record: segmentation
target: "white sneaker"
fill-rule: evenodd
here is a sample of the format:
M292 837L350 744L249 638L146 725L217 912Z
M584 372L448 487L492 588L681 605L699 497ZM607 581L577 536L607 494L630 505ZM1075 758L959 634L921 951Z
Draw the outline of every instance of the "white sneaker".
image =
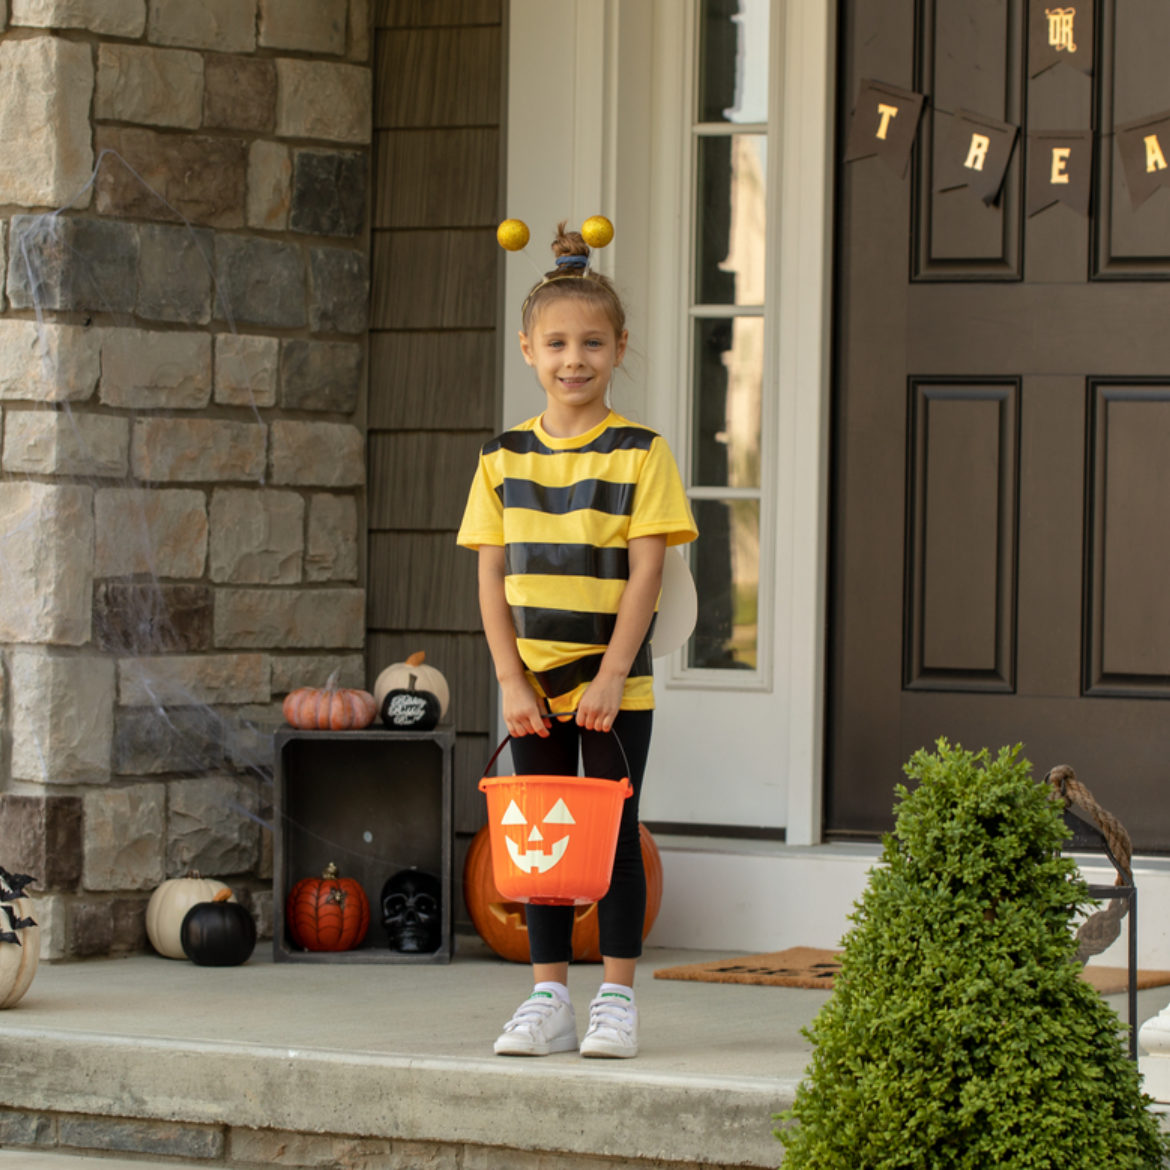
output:
M578 1046L575 1016L571 1004L561 1001L549 991L535 991L517 1009L494 1044L494 1052L498 1055L539 1056L575 1050Z
M631 1058L638 1054L637 1022L638 1015L636 1006L628 997L618 992L606 991L594 998L590 1006L590 1023L580 1047L581 1055L588 1057Z

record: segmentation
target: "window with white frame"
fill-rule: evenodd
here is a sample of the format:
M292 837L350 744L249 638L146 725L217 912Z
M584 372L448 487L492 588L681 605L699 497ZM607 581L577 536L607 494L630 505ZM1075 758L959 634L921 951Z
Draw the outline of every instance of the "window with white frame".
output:
M699 620L683 655L683 680L761 685L768 678L767 646L771 516L767 489L767 406L764 389L769 362L766 332L766 296L770 63L770 0L695 0L695 63L689 131L690 192L690 269L685 313L688 344L688 430L687 487L701 535L689 553L699 598Z

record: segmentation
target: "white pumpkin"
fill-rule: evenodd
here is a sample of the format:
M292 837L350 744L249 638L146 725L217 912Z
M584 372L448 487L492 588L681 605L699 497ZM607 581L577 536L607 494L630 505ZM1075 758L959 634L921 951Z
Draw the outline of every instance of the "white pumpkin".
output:
M213 901L218 891L230 889L226 884L215 879L204 878L192 870L186 877L169 879L161 883L152 894L147 906L146 917L146 929L149 940L157 952L165 957L179 959L187 958L180 939L181 926L186 913L196 904ZM236 901L234 894L227 900Z
M33 902L24 896L0 902L0 934L9 933L16 935L18 942L0 941L0 1009L11 1007L19 1001L28 989L37 970L40 953L40 927L34 922ZM21 922L27 922L27 926L15 926Z
M410 655L404 662L394 663L384 669L378 676L375 683L374 694L377 709L381 710L383 701L388 692L398 689L426 691L435 695L440 705L439 719L443 720L449 707L450 695L448 683L440 671L434 667L425 664L425 652L420 651Z

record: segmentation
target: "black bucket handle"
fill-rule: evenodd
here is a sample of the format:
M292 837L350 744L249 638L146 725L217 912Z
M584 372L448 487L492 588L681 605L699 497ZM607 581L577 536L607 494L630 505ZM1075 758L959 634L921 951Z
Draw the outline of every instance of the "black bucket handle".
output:
M487 778L488 774L505 747L514 738L509 732L495 749L482 773L481 780ZM614 737L625 765L626 777L628 781L630 772L629 762L620 739L615 730L611 727L610 732ZM568 712L549 713L547 717L563 722L570 716L574 716L576 711ZM591 730L583 728L580 730Z

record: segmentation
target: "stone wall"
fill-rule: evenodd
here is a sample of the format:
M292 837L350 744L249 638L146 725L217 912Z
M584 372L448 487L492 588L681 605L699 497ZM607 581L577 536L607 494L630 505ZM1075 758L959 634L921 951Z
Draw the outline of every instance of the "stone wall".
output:
M256 912L262 932L271 926L271 739L282 695L297 685L319 684L338 666L347 685L364 685L364 424L372 78L369 0L0 0L0 851L0 866L36 875L46 959L124 952L144 946L144 904L159 881L194 868L229 881Z

